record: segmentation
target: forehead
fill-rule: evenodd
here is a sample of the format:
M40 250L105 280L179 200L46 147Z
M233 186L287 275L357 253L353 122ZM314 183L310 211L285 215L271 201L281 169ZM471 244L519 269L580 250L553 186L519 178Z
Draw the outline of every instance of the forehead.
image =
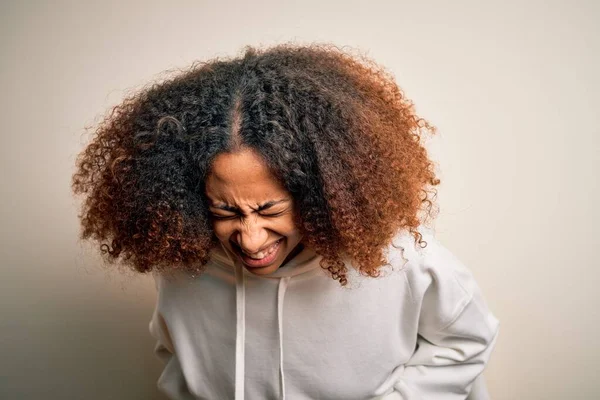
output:
M269 169L265 161L254 150L246 148L233 153L223 153L217 156L214 161L206 182L206 194L212 200L229 202L233 201L260 202L267 200L272 200L276 197L288 196L287 192L276 177Z

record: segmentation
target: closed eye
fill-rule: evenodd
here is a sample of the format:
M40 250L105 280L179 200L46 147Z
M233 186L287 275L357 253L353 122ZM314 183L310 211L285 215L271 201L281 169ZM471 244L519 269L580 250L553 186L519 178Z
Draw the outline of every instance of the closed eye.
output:
M231 215L227 216L216 214L211 214L211 217L217 220L229 220L234 219L238 217L237 215Z
M215 219L216 220L231 220L240 217L239 215L226 215L228 216L217 214L211 213L211 217ZM258 214L262 217L271 218L273 218L278 217L286 213L283 211L281 212L267 214L263 213Z
M264 217L277 217L282 215L286 212L277 212L279 213L266 214L262 214L264 213L258 214Z

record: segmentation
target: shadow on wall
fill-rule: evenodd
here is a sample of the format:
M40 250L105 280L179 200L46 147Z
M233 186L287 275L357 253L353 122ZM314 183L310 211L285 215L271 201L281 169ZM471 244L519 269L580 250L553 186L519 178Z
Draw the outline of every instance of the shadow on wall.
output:
M141 296L137 287L153 288L153 280L145 278L133 279L134 288L116 289L114 284L98 279L104 273L96 272L91 276L78 269L78 276L72 278L74 284L70 286L58 280L51 282L46 278L38 298L24 304L21 311L16 310L7 323L3 323L3 337L7 339L0 388L0 399L75 399L98 400L116 399L165 400L164 396L157 391L156 382L163 368L162 363L153 353L155 343L148 330L154 299L147 295ZM52 284L56 290L52 293Z

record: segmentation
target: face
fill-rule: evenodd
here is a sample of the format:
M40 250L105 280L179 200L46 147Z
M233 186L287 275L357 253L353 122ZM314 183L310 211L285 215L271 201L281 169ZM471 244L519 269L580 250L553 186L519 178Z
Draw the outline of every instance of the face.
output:
M265 275L274 272L302 249L300 233L295 224L295 210L293 198L269 170L265 162L254 150L245 149L232 153L223 153L217 156L213 164L211 172L206 181L206 195L209 201L211 218L215 235L226 248L238 257L249 271L257 275Z

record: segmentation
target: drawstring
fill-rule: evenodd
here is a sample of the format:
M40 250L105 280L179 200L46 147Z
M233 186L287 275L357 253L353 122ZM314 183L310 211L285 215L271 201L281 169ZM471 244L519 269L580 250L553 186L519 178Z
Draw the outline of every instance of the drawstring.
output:
M236 346L235 369L235 400L244 400L245 354L245 278L243 268L239 263L235 263L236 287Z
M278 287L278 298L277 303L278 309L278 321L279 343L280 367L279 366L280 377L281 399L285 400L285 384L283 364L283 304L285 293L291 278L289 277L284 277L280 279Z

